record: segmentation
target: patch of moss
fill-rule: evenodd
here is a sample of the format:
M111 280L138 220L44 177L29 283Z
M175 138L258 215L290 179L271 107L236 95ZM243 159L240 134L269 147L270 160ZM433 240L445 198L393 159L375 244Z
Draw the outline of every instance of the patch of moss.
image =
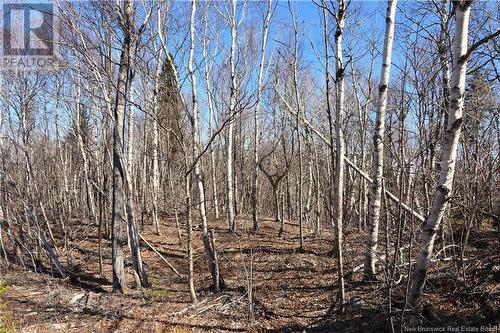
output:
M2 280L0 280L0 333L12 333L17 331L14 327L13 321L9 314L8 314L6 310L7 308L7 304L3 301L2 297L8 292L8 286L6 282Z
M152 274L149 277L149 281L151 286L149 289L145 291L144 296L145 300L147 304L151 304L155 302L159 302L164 300L168 293L167 290L162 287L160 281L156 275Z
M160 286L160 282L158 277L154 273L150 273L149 278L148 276L149 284L150 282L152 288L156 288Z
M162 288L157 288L159 289L153 289L147 292L146 293L145 297L148 304L155 302L163 301L164 299L167 295L167 290L166 290Z
M0 297L1 297L7 292L8 288L7 283L5 281L1 280L0 281Z

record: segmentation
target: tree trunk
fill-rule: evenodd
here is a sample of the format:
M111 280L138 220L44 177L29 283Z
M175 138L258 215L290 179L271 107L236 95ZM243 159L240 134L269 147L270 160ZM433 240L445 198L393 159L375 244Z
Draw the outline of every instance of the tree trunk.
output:
M345 22L345 14L346 6L344 0L339 0L339 6L337 20L337 29L335 37L336 77L336 120L335 125L337 153L336 158L335 184L336 184L334 200L335 200L334 208L336 224L336 249L338 270L339 296L341 305L345 300L345 295L343 271L343 255L342 251L343 241L343 197L345 170L344 165L345 145L342 127L344 120L344 98L345 94L344 87L344 66L342 56L342 45L343 33Z
M213 133L213 122L215 122L215 116L213 104L213 99L210 79L211 67L208 60L209 58L207 51L207 38L203 38L203 55L205 59L205 79L206 83L207 97L209 112L208 125L208 129L209 137L212 137ZM215 157L215 150L212 143L210 146L210 167L211 173L212 193L214 210L215 218L218 220L220 216L219 215L218 190L217 192L217 177ZM205 34L207 35L208 31L209 19L208 14L209 12L207 8L205 19Z
M296 195L298 212L299 226L299 249L304 250L303 220L303 202L302 193L303 189L302 182L303 171L301 130L300 131L302 109L301 100L299 91L298 74L298 32L296 19L294 13L293 13L289 2L289 8L291 15L294 32L293 57L293 69L292 76L296 107L295 129L297 133L298 163L298 174L296 187L297 191Z
M80 76L77 76L76 99L76 115L77 133L75 133L77 137L78 146L81 154L83 165L82 164L83 169L85 186L86 194L86 200L88 209L88 213L94 226L97 223L93 195L89 177L89 169L87 155L84 145L83 136L82 119L81 120L83 106L81 102L81 97Z
M154 87L153 110L153 116L151 117L151 121L153 133L152 138L152 214L153 224L156 234L160 235L160 229L158 217L158 198L160 186L159 183L159 128L158 124L159 120L159 97L161 66L161 61L162 49L160 48L158 56L156 71L154 79ZM158 29L162 29L164 27L159 26Z
M385 114L387 106L388 85L389 81L392 55L392 48L395 25L395 16L397 0L389 0L387 9L386 20L386 25L383 54L383 61L381 71L381 77L379 87L377 112L376 116L375 133L373 141L374 147L373 165L372 167L373 181L371 191L368 221L369 227L368 238L363 271L365 280L376 280L376 254L378 243L378 233L380 217L382 192L383 166L384 161L383 142L385 131Z
M203 239L204 244L210 271L213 279L214 286L219 285L222 290L226 287L225 282L221 274L217 270L215 263L215 259L214 250L210 241L206 212L206 204L204 188L204 181L200 166L197 160L200 150L199 148L201 143L199 134L200 132L199 117L197 93L196 78L194 70L195 28L196 0L192 0L191 5L190 36L190 49L188 70L191 82L192 94L192 113L191 117L192 133L192 148L194 163L193 167L195 180L197 184L199 199L197 205L200 213L200 217L202 225Z
M419 253L417 257L415 269L408 300L411 305L415 306L421 298L429 265L432 255L435 237L451 195L456 163L458 142L461 134L464 99L467 59L468 30L471 1L455 1L456 17L455 37L453 47L453 68L451 82L451 89L448 119L443 139L443 153L439 179L429 214L422 227L422 235Z
M186 175L185 179L186 193L186 200L187 218L188 220L187 227L188 249L187 247L188 263L188 280L191 302L196 304L197 300L196 293L194 285L194 277L193 254L193 234L192 230L193 226L192 221L191 196L190 176Z
M133 13L133 4L131 0L125 0L123 7L123 15L125 20L123 32L124 37L120 60L114 114L113 166L113 194L112 217L112 255L113 277L113 292L124 292L126 288L123 251L123 246L127 244L126 234L125 189L124 181L125 175L124 155L123 130L127 88L128 83L127 79L130 61L131 38L129 30L132 26L131 22Z
M231 32L230 65L231 86L230 91L230 101L228 117L229 117L228 128L226 153L227 163L227 180L226 184L227 198L227 212L228 226L230 230L235 231L235 213L234 184L233 171L234 157L233 152L234 120L236 104L236 84L235 61L236 42L237 34L237 26L235 18L237 2L236 0L232 0L231 5L231 9L232 13L230 18Z
M258 74L257 85L257 99L254 112L254 141L253 160L254 164L253 169L252 196L252 207L253 227L253 231L256 232L258 228L258 198L257 194L258 188L258 169L260 138L261 134L260 125L260 105L263 88L262 80L268 32L272 13L272 0L267 0L267 13L263 23L263 28L260 53L261 57L260 57Z

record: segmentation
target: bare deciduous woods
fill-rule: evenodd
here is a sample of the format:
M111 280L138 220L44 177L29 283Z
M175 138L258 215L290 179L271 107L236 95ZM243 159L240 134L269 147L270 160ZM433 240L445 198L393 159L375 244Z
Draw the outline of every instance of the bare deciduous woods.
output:
M500 191L500 104L498 4L491 1L449 0L403 1L277 1L273 0L189 1L53 1L60 33L53 35L58 50L56 66L38 72L19 67L29 51L0 58L0 203L0 294L7 293L8 308L0 295L0 311L11 308L15 330L53 331L60 328L122 331L189 330L252 331L399 332L411 327L493 323L500 303L496 300ZM12 23L37 17L0 8L2 38L12 38L11 45L45 44L33 29L30 35L12 33L30 25ZM1 312L0 332L8 318ZM36 11L37 5L22 12Z

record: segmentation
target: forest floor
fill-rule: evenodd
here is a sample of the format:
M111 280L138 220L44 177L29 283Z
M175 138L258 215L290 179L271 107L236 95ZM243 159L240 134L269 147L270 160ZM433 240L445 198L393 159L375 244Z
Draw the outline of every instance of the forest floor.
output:
M243 231L251 226L251 220L238 219L239 232L235 234L227 231L225 220L210 220L210 226L214 229L222 274L229 287L217 295L210 290L211 279L205 261L200 229L195 229L195 283L199 303L191 305L186 279L187 267L185 247L180 245L173 218L163 217L161 226L162 236L155 235L149 225L141 234L183 275L179 278L152 250L142 243L143 258L153 287L145 290L133 289L134 281L130 265L126 266L128 282L131 288L125 295L111 293L111 253L109 240L103 240L104 274L99 276L97 228L75 220L80 232L69 245L71 257L73 276L64 280L51 276L50 272L36 273L19 269L0 270L0 278L5 287L0 286L0 331L7 332L9 327L25 332L99 332L103 331L136 332L190 332L195 331L236 332L240 331L265 332L391 332L391 319L398 332L402 312L393 305L402 302L406 283L406 273L393 289L392 316L388 314L387 286L383 283L363 284L360 268L365 241L365 233L347 230L345 244L346 297L348 304L341 313L335 305L338 293L336 259L331 256L333 234L331 230L323 230L320 238L307 233L305 240L305 251L298 251L298 225L287 222L284 239L277 238L279 227L274 221L262 220L257 235ZM479 233L472 233L467 250L467 286L457 277L457 270L452 260L437 260L432 264L426 289L426 298L431 304L420 318L404 312L405 332L421 327L471 326L476 327L498 325L499 313L500 272L499 237L492 229ZM251 261L253 270L253 288L254 300L253 319L250 319L247 289ZM500 326L496 326L496 332L500 332ZM185 244L185 232L182 236Z

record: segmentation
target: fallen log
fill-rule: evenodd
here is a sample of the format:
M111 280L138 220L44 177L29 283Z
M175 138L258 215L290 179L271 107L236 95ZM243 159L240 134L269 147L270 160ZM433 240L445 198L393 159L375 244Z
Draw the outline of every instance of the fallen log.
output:
M140 234L138 234L139 238L152 250L167 264L178 277L183 278L183 277L167 260L155 247L151 244Z

